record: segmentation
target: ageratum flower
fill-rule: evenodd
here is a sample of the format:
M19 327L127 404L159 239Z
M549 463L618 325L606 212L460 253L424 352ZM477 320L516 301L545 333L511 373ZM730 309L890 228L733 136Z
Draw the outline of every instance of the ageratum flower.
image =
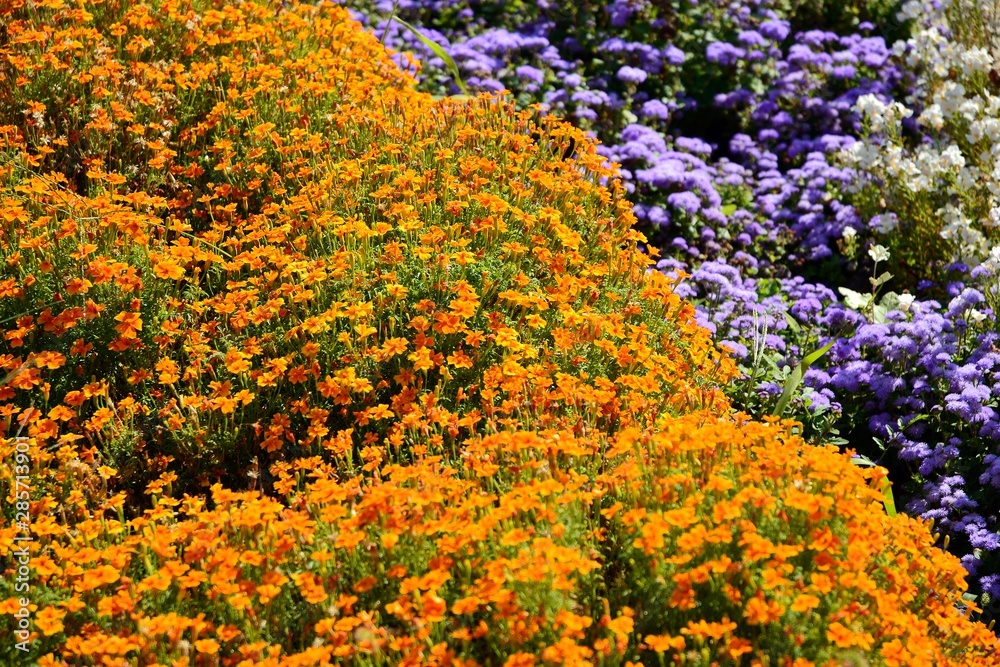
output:
M622 66L617 72L617 78L626 83L637 84L641 83L646 80L648 75L646 71L641 69L629 66Z

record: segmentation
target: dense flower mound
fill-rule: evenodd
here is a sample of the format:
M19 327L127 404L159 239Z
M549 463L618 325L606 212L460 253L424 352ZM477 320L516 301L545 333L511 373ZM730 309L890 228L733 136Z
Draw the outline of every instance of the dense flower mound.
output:
M662 421L655 435L628 429L615 436L574 436L566 431L506 432L467 439L460 459L428 447L412 461L388 463L371 474L308 458L280 467L278 487L288 492L283 500L213 487L210 499L159 495L170 477L153 486L156 507L128 523L89 514L70 532L53 525L36 562L46 593L36 612L39 653L55 652L39 664L143 658L165 664L189 658L197 664L315 664L348 659L386 664L618 664L631 660L716 664L769 664L994 665L996 640L984 626L970 622L956 610L964 574L952 557L930 547L926 526L902 517L891 519L878 509L878 494L866 486L861 472L833 450L809 446L782 428L700 411Z
M417 91L380 45L336 6L190 2L65 4L5 4L0 63L15 85L0 90L0 330L4 580L0 584L5 637L20 629L19 566L29 560L29 658L41 664L626 664L783 664L988 665L996 662L997 642L984 626L969 621L960 564L934 547L927 525L881 511L878 472L862 472L834 450L807 445L785 425L756 423L733 411L719 389L735 372L665 275L650 271L624 190L583 132L554 121L541 125L500 98L435 100ZM26 656L9 641L0 654L12 661Z
M598 136L600 154L621 165L619 173L642 231L663 254L658 269L692 274L676 292L693 303L716 342L732 350L741 373L726 389L732 404L757 416L773 413L790 372L807 355L833 341L833 348L806 373L803 390L787 406L810 441L839 442L889 467L901 508L928 520L951 539L947 548L962 559L989 620L1000 611L1000 545L997 354L1000 193L996 155L1000 152L1000 15L995 0L812 2L733 0L668 3L647 0L513 3L488 0L341 0L388 45L420 56L420 70L402 54L395 61L418 72L421 88L441 94L458 89L436 54L403 26L385 19L392 10L441 42L473 90L509 88L518 105L539 104Z
M11 416L29 420L50 441L67 429L83 428L89 444L106 443L105 462L133 477L150 454L182 456L188 483L244 471L251 458L356 451L377 467L380 446L402 447L417 436L451 442L462 432L494 430L505 424L613 429L648 423L665 408L714 401L711 380L726 380L732 368L690 320L693 310L673 294L664 276L642 277L649 260L635 250L634 217L616 185L609 191L598 184L611 176L579 131L553 124L538 145L531 137L534 126L495 99L438 103L411 90L391 62L368 54L377 48L337 14L307 22L304 9L261 24L283 31L267 38L271 51L259 55L261 36L222 24L206 36L192 28L177 48L186 59L150 67L143 59L125 60L120 73L67 92L83 97L128 81L182 68L188 96L202 105L202 117L171 92L142 103L143 93L132 94L136 111L119 108L113 92L77 126L53 104L37 117L8 112L9 179L4 242L10 271L4 303L7 372L19 371L4 390ZM12 108L35 105L52 85L22 87ZM48 169L64 166L90 196L72 195ZM45 382L50 412L20 412ZM288 53L306 28L320 31L326 41ZM100 51L105 39L84 29L85 51ZM208 23L165 12L155 22ZM271 10L249 5L239 11L252 17ZM576 144L574 160L561 159L569 144ZM225 37L228 55L211 54ZM66 123L71 143L54 135ZM37 53L38 66L46 67L48 50Z

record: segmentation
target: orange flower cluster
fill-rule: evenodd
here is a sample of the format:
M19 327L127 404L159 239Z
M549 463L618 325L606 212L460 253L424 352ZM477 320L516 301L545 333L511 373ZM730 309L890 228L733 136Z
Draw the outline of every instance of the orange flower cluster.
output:
M0 553L10 568L0 585L4 636L12 636L20 603L13 584L16 475L30 476L32 659L43 665L579 664L838 665L858 657L883 665L991 665L998 645L987 629L969 620L959 563L934 549L926 525L883 515L866 476L833 451L804 444L783 426L755 424L731 413L719 387L735 372L661 274L650 272L620 186L584 134L556 121L539 125L501 99L434 100L417 92L379 44L337 7L258 2L13 0L0 5L0 70L13 85L0 87L0 488ZM8 641L0 657L24 659Z
M877 511L879 495L865 484L864 474L832 449L809 446L783 428L700 411L663 421L655 435L628 428L615 436L575 436L568 431L506 432L469 439L460 459L427 452L404 464L386 463L378 474L350 474L316 457L277 466L278 486L291 489L283 501L214 486L210 499L159 495L168 475L154 487L154 507L137 519L88 518L71 529L54 525L34 567L47 599L35 610L42 664L233 664L301 665L339 662L421 665L575 665L662 662L691 665L991 665L997 657L995 636L957 611L963 576L955 559L931 547L926 525ZM871 662L850 662L858 654Z

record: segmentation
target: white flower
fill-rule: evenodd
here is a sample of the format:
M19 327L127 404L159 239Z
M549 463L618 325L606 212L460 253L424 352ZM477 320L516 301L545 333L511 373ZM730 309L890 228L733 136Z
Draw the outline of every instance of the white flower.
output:
M944 125L944 120L940 107L936 104L932 104L925 109L919 117L919 122L936 130L942 129Z
M911 0L911 1L904 3L900 8L897 18L899 21L904 22L911 19L915 19L920 17L923 9L922 4L918 1Z
M857 235L857 230L852 227L845 227L842 233L842 238L846 241L851 241L855 239Z
M958 111L965 119L971 122L977 119L981 113L983 104L978 98L972 98L963 102Z
M1000 207L993 206L990 211L988 226L992 227L996 227L1000 226ZM991 257L993 252L998 248L995 246L991 252Z
M991 68L993 63L993 59L990 53L984 49L979 47L974 47L961 54L961 58L963 65L963 73L968 74L974 72L988 72Z
M874 216L869 223L875 230L878 234L888 234L894 231L898 225L898 217L893 213L889 212Z
M962 167L959 171L956 179L956 183L960 190L969 191L976 187L978 178L980 178L980 175L967 167Z
M979 324L986 320L987 316L979 310L973 308L969 312L969 319L972 324Z
M939 91L936 96L936 101L945 117L949 117L955 114L966 100L965 96L966 90L963 84L949 81L944 86L943 91Z
M898 300L899 308L903 313L909 312L912 305L915 300L915 296L909 293L905 293L898 296Z
M941 159L953 169L960 169L965 166L965 159L961 152L960 148L956 144L952 144L941 153Z
M872 260L877 263L879 262L888 260L890 256L889 252L883 245L874 245L869 248L868 253Z
M854 108L860 113L869 116L880 115L885 111L885 106L874 94L866 94L859 97Z

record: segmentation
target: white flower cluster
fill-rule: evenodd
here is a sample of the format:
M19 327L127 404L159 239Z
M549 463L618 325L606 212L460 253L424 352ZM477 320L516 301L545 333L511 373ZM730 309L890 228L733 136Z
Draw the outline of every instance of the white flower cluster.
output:
M901 224L920 224L919 220L906 220L907 213L915 217L933 210L937 227L956 261L976 264L987 258L994 244L1000 242L1000 93L1000 87L995 82L1000 66L1000 0L908 0L901 6L900 20L916 19L919 24L910 40L897 42L892 49L897 60L917 77L914 93L904 104L886 104L871 94L859 97L855 109L862 116L867 136L844 152L843 158L868 177L870 186L877 189L885 211L899 211ZM912 116L914 108L921 110L915 121L925 141L904 141L903 120ZM884 212L873 221L872 228L876 233L892 233L897 225L884 223Z

